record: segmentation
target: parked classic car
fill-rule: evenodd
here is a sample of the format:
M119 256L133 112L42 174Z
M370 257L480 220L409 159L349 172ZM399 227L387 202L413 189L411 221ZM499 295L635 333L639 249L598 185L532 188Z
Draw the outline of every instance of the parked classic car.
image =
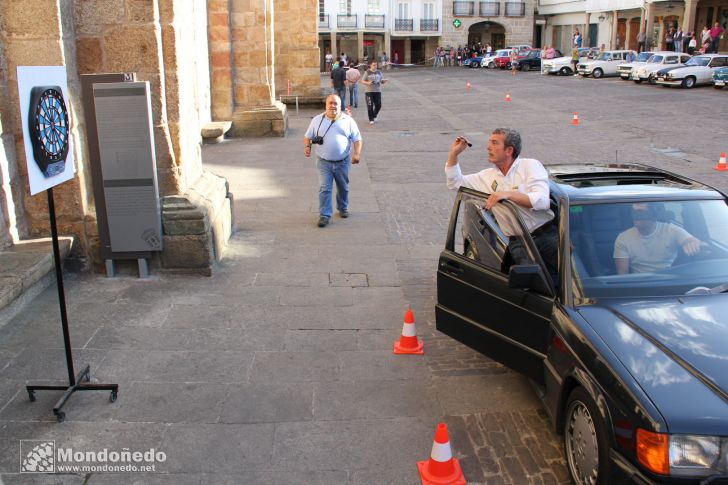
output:
M591 76L595 78L600 78L604 76L613 76L617 75L617 68L620 63L623 63L629 50L614 50L608 51L600 52L596 58L592 60L580 61L577 66L577 70L579 74L585 77Z
M687 178L641 165L591 165L549 166L552 207L559 230L558 279L550 277L533 240L513 203L504 200L489 210L484 210L487 194L461 188L455 200L445 245L437 265L436 329L530 378L556 430L562 435L569 474L575 484L652 483L724 483L728 472L728 279L728 198L721 192ZM673 233L686 234L700 240L699 251L691 256L662 236L666 253L675 252L647 272L618 273L614 242L626 231L632 235L643 222ZM510 254L508 232L526 248L528 261L514 264Z
M678 53L670 51L660 51L654 53L647 63L639 67L635 68L632 72L631 79L638 84L646 80L651 84L656 84L656 78L655 73L669 65L673 67L684 65L690 59L690 55L682 53Z
M546 73L551 74L570 75L574 74L572 69L571 56L569 55L544 61L544 69ZM585 59L586 61L590 48L579 48L580 61Z
M713 73L713 84L714 88L718 89L722 89L728 82L728 67L717 68Z
M477 68L484 66L483 65L484 54L479 56L467 58L462 61L462 66L464 67Z
M683 66L664 68L656 72L657 83L666 87L673 86L680 86L688 89L700 84L712 84L713 80L713 72L718 68L728 66L728 55L724 54L702 54L690 58Z
M531 50L523 51L519 57L514 63L519 70L523 71L527 71L533 69L540 69L542 60L541 59L541 49L532 49ZM560 51L556 50L554 54L558 57L563 57Z
M622 80L629 80L634 68L644 65L648 60L652 56L653 52L643 52L638 54L633 62L629 62L624 64L619 64L617 68L618 73Z
M495 55L487 64L489 68L510 68L510 56L511 50L507 49L499 49L495 54Z

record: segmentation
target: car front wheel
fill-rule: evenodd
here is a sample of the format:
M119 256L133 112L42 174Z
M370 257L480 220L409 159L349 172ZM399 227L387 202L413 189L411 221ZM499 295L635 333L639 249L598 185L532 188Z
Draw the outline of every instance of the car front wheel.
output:
M559 71L561 75L571 75L572 73L571 69L567 67L562 67L560 71Z
M648 81L650 85L656 85L657 83L656 77L654 75L650 75L648 78Z
M520 63L519 68L521 71L525 71L529 70L529 66L525 64L521 64Z
M471 68L479 68L480 66L481 65L477 62L471 62L470 65Z
M596 79L598 79L602 77L603 75L603 70L598 68L592 72L593 77Z
M606 437L606 428L593 400L583 388L578 387L571 392L568 399L564 423L564 446L569 472L573 482L578 485L594 485L607 483L609 470L609 452Z
M718 85L714 84L713 87L716 89L722 89L723 87L722 85Z
M681 84L682 87L688 89L693 88L695 85L695 78L691 76L689 76L684 79L683 80Z
M642 79L636 78L638 79L634 79L634 81L637 85L638 84L642 83Z
M488 68L493 69L495 68L495 63L491 61L488 65Z

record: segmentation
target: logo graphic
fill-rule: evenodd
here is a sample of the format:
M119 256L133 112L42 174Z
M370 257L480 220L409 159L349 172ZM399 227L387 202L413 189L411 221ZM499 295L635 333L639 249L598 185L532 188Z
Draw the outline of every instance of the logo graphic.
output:
M55 441L51 440L20 440L20 452L21 460L20 473L55 473Z
M457 18L453 20L452 23L455 28L459 28L462 24L462 22L458 19Z

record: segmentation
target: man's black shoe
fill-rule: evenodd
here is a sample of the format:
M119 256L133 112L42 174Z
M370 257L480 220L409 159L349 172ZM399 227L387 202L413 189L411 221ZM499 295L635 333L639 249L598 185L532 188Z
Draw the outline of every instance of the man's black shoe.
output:
M329 217L324 216L320 216L319 220L318 221L318 227L322 228L329 224Z
M348 218L349 216L349 211L347 210L341 210L343 211L339 211L341 218Z

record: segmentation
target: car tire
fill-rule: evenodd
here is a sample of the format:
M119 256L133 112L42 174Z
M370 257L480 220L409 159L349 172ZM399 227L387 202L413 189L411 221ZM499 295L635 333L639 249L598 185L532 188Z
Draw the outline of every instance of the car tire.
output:
M471 62L470 65L471 68L479 68L480 66L481 65L477 62Z
M493 69L495 68L495 63L491 61L488 65L488 68Z
M588 393L581 387L577 387L571 393L567 401L563 430L564 448L568 470L573 483L578 485L591 484L607 484L609 475L609 450L606 427L594 401Z
M573 73L571 69L565 66L561 68L559 72L562 75L572 75Z
M602 77L603 77L603 70L599 68L597 68L593 70L592 74L593 78L598 79Z
M714 89L723 89L724 86L719 86L714 84L714 86L713 84Z
M655 76L651 74L648 78L648 81L650 85L656 85L657 83L656 77Z
M519 67L520 70L524 72L529 70L529 66L525 64L520 64Z
M633 83L640 84L642 83L642 79L638 79L640 78L632 80L635 82Z
M628 80L631 78L627 77L620 76L622 80L626 81L630 81Z
M695 85L695 78L691 76L687 76L689 77L684 78L681 84L681 87L686 89L690 89L694 87Z

